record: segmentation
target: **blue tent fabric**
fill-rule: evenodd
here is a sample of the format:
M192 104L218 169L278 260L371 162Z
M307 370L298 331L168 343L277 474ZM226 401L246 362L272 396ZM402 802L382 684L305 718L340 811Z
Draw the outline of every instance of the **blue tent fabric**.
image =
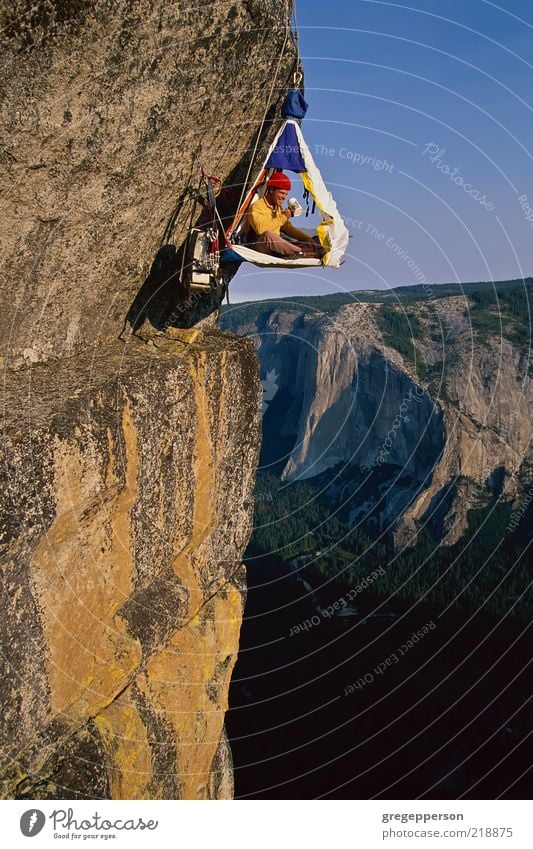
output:
M277 144L266 163L264 167L268 169L272 168L276 169L289 170L295 172L304 172L306 169L300 148L294 124L288 123L278 140Z
M223 262L236 262L240 263L244 262L243 258L230 248L224 248L220 254L220 260Z
M283 117L288 118L303 119L308 109L308 104L305 100L301 90L292 88L288 93L283 104L281 111Z

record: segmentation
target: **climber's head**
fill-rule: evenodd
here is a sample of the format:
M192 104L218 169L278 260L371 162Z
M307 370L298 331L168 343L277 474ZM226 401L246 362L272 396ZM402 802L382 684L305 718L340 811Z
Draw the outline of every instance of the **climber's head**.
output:
M268 179L266 191L267 200L275 206L281 206L291 188L291 181L287 175L280 171L281 172L276 172Z

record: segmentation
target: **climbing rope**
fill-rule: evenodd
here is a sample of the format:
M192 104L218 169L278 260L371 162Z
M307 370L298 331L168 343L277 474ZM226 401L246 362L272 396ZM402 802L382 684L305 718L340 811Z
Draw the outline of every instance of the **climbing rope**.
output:
M300 70L301 64L300 57L299 36L299 32L297 20L296 4L296 0L294 0L292 7L292 18L294 22L293 27L293 36L296 49L297 53L297 74L299 78L297 82L295 80L297 86L302 81L302 75Z
M199 189L196 193L188 186L182 194L168 223L163 238L163 242L168 241L176 225L176 221L182 208L187 200L192 201L191 218L188 230L188 235L182 253L179 277L181 282L184 278L186 257L188 253L189 242L193 229L193 222L198 201L206 212L210 212L211 220L206 229L211 244L210 248L211 260L216 264L219 258L219 249L217 229L217 224L224 234L224 226L218 211L216 201L216 195L220 192L221 184L220 180L209 176L202 165L200 165L201 179L206 187L207 201L205 205L199 194ZM292 36L297 55L293 84L298 87L303 77L300 71L299 35L297 26L295 5L293 4L289 18L288 24L285 28L285 35L276 66L265 108L256 138L246 175L242 188L237 209L241 209L267 118L290 36Z
M191 186L189 177L187 185L177 200L166 226L161 240L160 247L171 242L170 241L177 221L186 203L194 200L195 196L194 190Z
M286 28L285 37L276 68L275 74L272 83L267 101L266 107L256 139L247 173L243 185L237 209L241 208L246 189L255 160L259 144L263 130L270 107L281 64L285 51L291 28Z

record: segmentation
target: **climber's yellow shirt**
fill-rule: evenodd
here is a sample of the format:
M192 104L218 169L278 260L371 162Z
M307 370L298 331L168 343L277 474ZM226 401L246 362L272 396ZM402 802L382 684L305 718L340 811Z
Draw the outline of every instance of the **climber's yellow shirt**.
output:
M266 231L271 231L279 235L281 231L289 237L302 241L314 241L311 236L296 228L291 224L283 210L279 207L274 207L268 203L264 196L253 203L246 217L247 224L255 233L258 237Z

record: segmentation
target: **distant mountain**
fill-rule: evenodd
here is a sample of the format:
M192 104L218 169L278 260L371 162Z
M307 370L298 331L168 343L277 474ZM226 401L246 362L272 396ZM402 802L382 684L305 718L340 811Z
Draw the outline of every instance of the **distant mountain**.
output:
M331 314L344 305L355 303L401 303L406 304L412 301L425 301L453 296L476 297L485 297L486 293L501 293L509 289L516 293L524 289L530 291L533 280L532 276L527 278L493 282L480 282L436 284L423 284L399 286L384 290L362 290L314 296L297 296L222 305L220 327L238 333L243 325L251 321L254 322L269 315L274 310L283 306L293 308Z
M272 505L261 496L257 506L273 520L269 531L257 531L252 541L262 550L275 550L281 541L293 553L305 551L313 545L309 532L322 548L325 539L315 532L314 523L333 515L341 524L335 533L363 533L400 551L424 544L452 548L478 528L478 539L486 539L489 526L498 532L491 545L510 539L508 556L500 552L499 566L518 555L529 538L528 523L533 499L531 446L533 395L530 355L530 312L533 278L521 281L401 287L387 292L361 292L261 302L225 308L222 327L254 338L269 399L265 403L261 473L258 485L276 493ZM285 523L274 518L297 515L299 544L295 545ZM298 507L297 489L321 516L320 520ZM292 488L291 504L286 503L289 482Z

